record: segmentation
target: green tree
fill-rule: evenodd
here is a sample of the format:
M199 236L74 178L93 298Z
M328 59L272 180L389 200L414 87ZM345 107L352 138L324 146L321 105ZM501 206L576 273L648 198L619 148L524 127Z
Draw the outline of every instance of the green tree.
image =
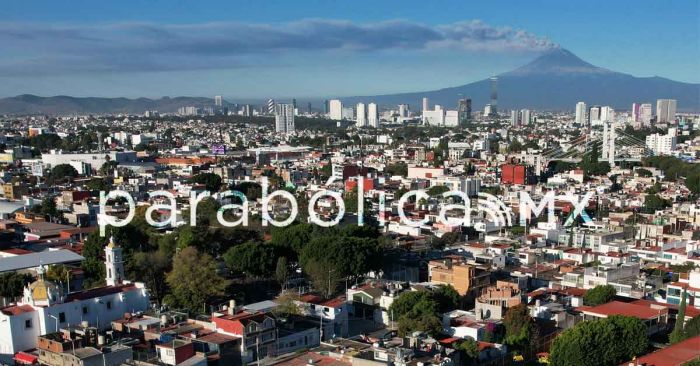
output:
M314 261L318 265L331 266L332 271L336 272L339 278L358 278L371 271L375 271L381 269L382 259L382 249L376 239L364 238L349 236L345 236L342 233L338 234L321 236L313 239L302 250L299 257L303 270L308 262Z
M436 185L438 186L433 186L429 188L426 192L429 196L434 197L440 196L444 193L450 190L449 189L448 187L443 185Z
M437 313L439 308L438 302L432 297L430 292L423 290L418 291L411 291L402 293L399 297L394 300L390 306L389 311L392 316L396 319L406 315L414 315L417 313Z
M699 335L700 335L700 315L695 317L694 317L687 321L686 322L684 326L684 334L686 339L695 337Z
M111 184L110 184L103 178L93 178L86 184L86 188L91 191L103 191L108 192L111 188Z
M70 273L68 269L65 265L57 265L53 265L49 266L44 277L48 280L57 283L63 284L67 284L69 280Z
M23 291L25 286L30 283L33 279L31 275L27 274L23 274L15 272L8 272L0 274L0 297L2 297L11 300L15 298L23 295Z
M684 289L681 297L681 301L679 307L678 313L676 317L676 322L673 331L670 333L669 338L670 343L673 344L680 342L687 338L686 333L684 328L685 324L685 317L687 305L686 301L687 293L685 289Z
M671 204L669 201L662 198L656 194L646 195L644 202L644 207L648 213L652 213L658 210L662 210L671 206Z
M214 298L224 295L229 282L221 277L217 272L217 264L209 254L199 253L195 247L188 247L181 250L173 259L172 271L167 274L166 281L171 290L170 296L166 296L164 301L170 305L186 309L193 313L199 314L208 312L207 305Z
M458 292L450 285L439 285L433 292L432 297L437 301L438 305L438 309L440 313L445 313L457 309L459 305L460 301L460 296Z
M280 296L275 299L275 301L278 305L271 311L278 317L285 318L296 315L301 315L301 312L296 302L300 300L300 297L297 293L290 291L286 292L283 292Z
M273 269L276 264L276 257L274 251L274 247L270 245L257 242L248 242L243 244L233 247L226 252L223 256L224 261L228 267L233 271L241 272L254 277L260 278L267 277L271 277Z
M606 319L580 322L557 337L551 348L550 361L552 365L580 365L585 366L616 365L645 353L648 346L648 340L646 334L646 327L642 321L636 318L619 316L612 316Z
M171 257L164 252L158 251L152 252L136 252L128 264L130 271L130 278L145 283L151 294L151 299L160 304L167 292L166 279L166 272L170 269L171 261Z
M398 324L398 334L401 336L405 336L414 331L419 331L424 332L433 337L438 337L442 332L442 324L438 316L434 314L421 313L413 317L404 316L399 319Z
M404 336L414 331L420 331L425 332L433 336L439 335L442 331L442 324L438 316L439 304L427 290L406 292L400 295L392 304L389 309L390 316L394 319L398 319L398 332L400 336Z
M389 164L385 167L385 171L391 176L407 176L408 167L406 163L402 162L397 162L399 163Z
M585 305L591 306L595 306L603 304L609 302L613 299L616 294L615 288L611 285L598 285L592 289L588 290L584 296L583 300Z
M56 202L54 197L49 196L43 199L39 210L42 215L47 216L52 220L54 219L58 219L60 220L63 216L61 212L57 208Z
M652 172L647 169L641 168L637 169L636 168L635 173L640 177L650 177L653 175Z
M474 363L478 359L479 353L478 343L474 339L470 337L466 337L465 339L455 344L454 348L459 351L461 351L466 360L466 365L470 365Z
M107 161L100 167L99 171L100 175L104 176L108 176L113 174L114 170L117 169L118 163L118 162L109 160L111 161Z
M275 272L275 278L282 288L285 288L287 281L289 277L289 267L288 262L286 257L279 257L277 260Z
M275 246L279 248L284 255L293 260L297 260L299 254L302 250L310 241L314 232L314 226L306 223L300 223L285 227L273 229L271 235L271 243Z
M58 180L68 178L74 178L78 176L77 170L72 166L68 164L60 164L53 167L51 171L51 176Z
M519 305L508 308L504 317L503 322L505 329L505 343L513 347L520 349L524 348L530 341L533 331L533 321L528 312L528 307L524 304L519 304Z
M222 181L220 176L216 174L212 173L199 173L192 178L192 182L198 184L203 184L205 187L205 189L213 193L218 192L221 186Z

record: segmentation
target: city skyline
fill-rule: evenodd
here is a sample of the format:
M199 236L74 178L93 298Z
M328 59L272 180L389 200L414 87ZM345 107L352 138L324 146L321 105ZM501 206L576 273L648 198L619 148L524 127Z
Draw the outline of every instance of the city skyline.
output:
M281 3L246 5L241 13L242 3L212 3L195 15L185 12L196 5L185 2L164 10L162 2L125 6L108 2L98 11L89 5L73 3L54 10L52 3L10 4L0 17L0 38L6 46L4 61L0 62L0 97L23 94L93 96L158 97L165 95L222 96L226 98L311 97L366 95L426 90L454 86L495 75L524 64L551 48L564 47L597 66L638 76L660 76L686 82L699 82L696 61L700 56L697 25L698 2L660 4L651 2L628 4L583 3L563 4L501 2L491 5L448 2L438 9L417 2L372 4L327 4L312 2L291 6ZM496 12L494 8L508 6L509 12ZM638 21L646 27L625 27ZM571 18L577 18L581 27L572 26ZM663 50L649 54L648 49Z

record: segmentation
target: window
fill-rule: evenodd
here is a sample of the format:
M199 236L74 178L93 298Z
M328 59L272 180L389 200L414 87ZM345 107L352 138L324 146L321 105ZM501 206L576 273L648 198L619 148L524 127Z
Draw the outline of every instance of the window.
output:
M83 306L82 309L82 313L84 314L88 314L89 310L90 309L86 306Z
M59 323L65 323L66 321L66 317L64 312L60 312L58 317L59 321Z
M32 320L30 319L26 319L25 322L25 328L28 329L32 328Z
M107 301L106 303L106 307L108 310L112 308L112 303L111 301Z

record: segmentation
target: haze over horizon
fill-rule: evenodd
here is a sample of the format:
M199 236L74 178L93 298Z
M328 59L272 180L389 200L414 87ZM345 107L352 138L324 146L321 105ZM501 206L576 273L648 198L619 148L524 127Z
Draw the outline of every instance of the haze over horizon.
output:
M314 98L412 92L457 86L522 67L548 49L563 47L595 66L636 76L658 76L684 82L700 83L697 19L700 13L697 2L610 4L597 1L573 4L498 2L494 4L466 4L448 1L438 8L420 2L342 3L307 2L296 6L276 1L260 4L246 4L244 13L240 5L224 2L199 8L195 2L164 3L159 1L126 6L115 2L96 7L81 1L59 5L41 1L24 4L9 4L0 17L0 41L5 46L0 64L0 98L19 94L122 97L201 96L224 95L227 99L281 97ZM640 29L629 24L645 24ZM506 6L509 12L496 11Z

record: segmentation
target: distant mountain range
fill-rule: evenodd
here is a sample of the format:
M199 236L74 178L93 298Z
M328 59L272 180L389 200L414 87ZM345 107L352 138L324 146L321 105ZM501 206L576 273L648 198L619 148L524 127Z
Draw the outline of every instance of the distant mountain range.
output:
M500 110L527 108L542 110L573 110L576 102L583 101L590 105L607 105L629 111L633 102L649 102L654 106L657 99L677 99L679 111L700 111L700 84L685 83L659 77L638 77L601 68L584 61L566 49L552 49L526 65L509 72L498 75L498 105ZM457 108L457 101L460 96L472 99L473 111L489 103L490 93L490 82L488 78L469 84L430 91L360 97L342 98L343 102L349 104L373 101L382 105L410 103L414 111L420 109L423 97L428 97L431 105L439 104L452 109Z
M498 75L498 106L500 110L527 108L542 110L573 110L576 102L583 101L590 105L609 105L619 109L629 110L633 102L648 102L654 104L656 99L668 98L678 100L678 111L700 111L700 84L685 83L659 77L638 77L601 68L584 61L566 49L552 49L526 65L509 72ZM157 110L161 112L174 112L180 107L213 105L213 99L201 97L165 97L158 99L99 98L93 97L86 98L65 96L44 97L25 95L0 99L0 114L44 114L61 115L77 113L142 113L147 110ZM431 105L439 104L451 109L456 108L458 97L471 98L474 112L489 103L490 93L489 78L469 84L430 91L340 98L344 104L354 104L360 102L375 102L383 106L410 103L413 110L419 110L423 97L428 97ZM241 103L253 102L249 100Z

